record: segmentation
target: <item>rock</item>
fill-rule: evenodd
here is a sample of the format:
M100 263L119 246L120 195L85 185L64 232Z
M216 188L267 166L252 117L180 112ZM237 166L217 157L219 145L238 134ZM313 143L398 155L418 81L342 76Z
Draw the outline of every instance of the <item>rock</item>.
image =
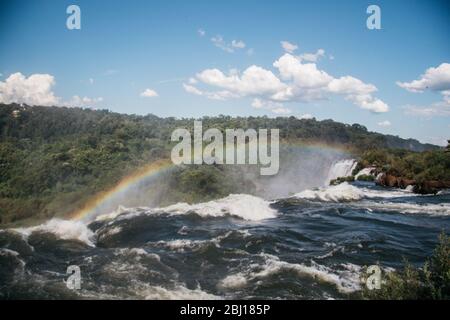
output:
M416 185L416 181L412 179L402 178L398 178L398 187L402 188L403 189L407 188L410 185Z
M413 190L415 193L424 194L436 194L439 190L447 188L450 188L450 181L435 181L431 180L433 181L425 181L421 183L416 184Z
M381 185L384 186L385 184L386 174L382 172L378 174L375 180L375 182L377 185Z
M377 176L375 180L376 184L381 186L394 187L405 189L409 186L413 186L412 191L419 194L436 194L440 190L450 188L450 181L443 181L431 180L418 183L417 181L403 177L399 177L381 172Z
M398 180L398 178L392 175L387 174L385 180L385 185L389 187L399 187Z

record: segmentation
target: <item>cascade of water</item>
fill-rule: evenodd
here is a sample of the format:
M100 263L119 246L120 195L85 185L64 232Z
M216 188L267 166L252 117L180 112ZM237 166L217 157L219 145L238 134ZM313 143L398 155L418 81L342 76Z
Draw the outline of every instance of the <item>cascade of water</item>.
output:
M330 168L328 175L325 181L326 186L327 185L331 182L330 181L339 177L346 177L351 175L357 164L356 160L352 159L347 159L343 160L340 160L334 163L333 164Z

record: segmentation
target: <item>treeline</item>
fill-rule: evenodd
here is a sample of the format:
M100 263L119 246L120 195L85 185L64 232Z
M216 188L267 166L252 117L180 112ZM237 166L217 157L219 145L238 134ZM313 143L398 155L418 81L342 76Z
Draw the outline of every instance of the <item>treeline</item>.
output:
M177 119L173 117L160 118L151 114L144 116L120 114L104 110L58 107L32 107L13 104L8 105L0 104L0 129L2 141L9 139L29 139L35 141L54 141L64 136L76 135L93 136L92 140L93 144L100 135L111 135L123 140L144 139L157 139L164 142L169 141L171 132L177 127L192 128L194 119L190 118ZM429 144L423 144L413 139L403 139L396 136L382 134L368 131L366 127L358 124L349 125L329 120L317 121L313 119L298 119L294 117L284 117L270 118L266 116L258 117L233 117L221 115L215 117L206 116L201 119L205 128L213 127L218 129L233 128L280 128L280 138L287 140L292 139L301 139L333 144L343 144L361 149L374 148L393 148L420 151L436 149L436 146Z
M360 160L355 172L365 167L374 166L387 174L394 176L413 180L419 183L427 181L450 181L450 152L446 152L442 149L434 150L429 150L421 152L416 152L408 150L398 149L375 149L371 150L367 150L361 153Z
M48 218L56 215L64 216L80 206L95 193L109 188L140 166L161 158L169 158L171 147L170 139L172 131L177 127L192 128L194 119L159 118L153 115L140 116L115 113L107 110L95 110L75 108L8 105L0 104L0 224L8 224L30 218ZM269 118L265 117L240 117L218 116L202 118L204 128L280 128L280 138L284 141L318 142L343 146L353 151L383 148L399 148L415 151L434 150L436 146L421 144L415 140L405 140L397 137L368 132L366 128L358 124L348 125L329 120L319 121L312 119L302 120L292 117ZM239 191L239 187L233 187L232 182L223 178L228 172L222 168L203 168L207 165L180 171L173 184L179 199L195 202L225 194L230 190Z

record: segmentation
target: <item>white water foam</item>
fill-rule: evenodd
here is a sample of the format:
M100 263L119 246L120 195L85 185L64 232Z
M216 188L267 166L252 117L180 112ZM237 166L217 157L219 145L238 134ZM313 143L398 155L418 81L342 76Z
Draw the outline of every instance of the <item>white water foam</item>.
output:
M371 211L375 210L388 211L393 211L402 213L407 214L424 214L438 216L445 216L450 215L450 203L430 204L404 203L387 202L387 201L378 202L372 201L368 201L356 204L360 207L368 208Z
M181 215L193 212L203 217L213 217L232 216L239 217L245 220L254 221L258 221L266 219L274 218L278 216L278 211L270 207L271 202L270 202L258 197L246 194L232 194L224 198L203 203L200 203L191 205L187 203L178 203L167 207L142 210L126 214L120 215L115 212L97 217L97 220L117 219L128 219L143 214L151 215L152 214L161 214L166 213L174 215Z
M57 236L58 238L66 240L78 240L90 246L94 246L94 234L83 222L79 221L56 219L51 219L45 223L37 226L25 228L17 228L12 230L20 233L26 237L30 236L33 232L46 232L51 233Z
M239 234L242 238L246 238L252 235L248 230L232 230L234 231L229 231L224 234L214 237L210 239L202 240L179 239L175 239L166 241L162 240L156 242L150 243L150 242L146 244L154 244L155 246L168 248L168 249L179 252L185 252L186 249L191 250L196 250L208 245L211 244L216 245L214 246L219 247L222 240L226 239L233 234Z
M314 190L306 190L295 195L296 198L311 200L317 200L327 202L352 202L367 199L391 199L407 197L423 197L425 196L415 194L408 190L376 190L365 188L359 188L345 182L338 185L321 188ZM379 200L380 201L365 201L353 203L353 206L363 207L370 211L377 210L396 211L401 213L412 214L450 215L450 204L446 203L433 204L427 203L422 204L407 202L395 202Z
M356 201L366 198L390 198L409 197L420 196L413 193L409 190L403 190L399 189L395 190L375 190L362 187L357 187L346 182L344 182L339 185L324 187L313 190L306 190L296 194L294 197L311 200L317 200L329 202Z
M267 254L261 254L265 259L263 266L256 266L262 270L258 271L251 270L246 272L240 272L226 277L218 283L218 287L222 289L237 289L247 286L248 282L254 280L259 280L284 271L294 271L300 276L306 276L311 277L320 281L333 284L341 293L350 293L360 289L360 278L359 276L361 267L353 264L343 264L339 265L339 269L333 270L325 266L316 263L312 261L310 266L303 264L288 263L280 260L275 256Z
M257 221L276 217L279 213L270 207L270 203L261 198L245 194L232 194L227 197L217 200L191 205L184 203L179 203L165 208L159 209L159 212L165 212L175 214L184 214L190 212L194 212L203 217L218 217L226 215L234 216L242 218L246 220Z
M154 253L149 253L145 250L141 248L120 248L116 250L115 255L126 255L134 257L138 261L140 261L142 257L152 258L156 261L160 262L161 260L159 255Z
M178 285L172 289L167 289L160 286L152 286L146 289L145 296L145 300L217 300L222 298L204 291L199 288L193 289L189 289L182 285Z
M352 201L360 200L365 197L364 192L360 189L345 182L338 185L321 188L314 190L306 190L294 195L294 197L304 199L313 200L317 200L329 202Z
M17 251L11 250L7 248L0 248L0 255L3 256L12 256L16 257L20 255L19 254Z

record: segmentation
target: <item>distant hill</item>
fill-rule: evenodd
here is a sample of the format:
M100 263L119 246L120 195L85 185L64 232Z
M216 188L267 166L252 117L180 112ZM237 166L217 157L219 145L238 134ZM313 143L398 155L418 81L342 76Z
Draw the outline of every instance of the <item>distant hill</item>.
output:
M127 134L137 138L156 138L164 140L168 139L173 128L180 127L192 127L193 119L186 118L178 119L172 117L162 118L150 114L145 116L132 115L115 113L107 110L96 110L76 108L58 107L21 106L16 104L5 105L0 103L0 137L1 141L13 139L25 139L51 141L65 136L76 135L90 135ZM397 136L389 135L368 131L366 127L358 124L349 125L329 120L318 121L314 119L298 119L292 116L288 117L269 118L265 116L261 117L233 117L220 115L216 117L202 117L204 127L231 128L280 128L280 138L287 139L299 139L320 141L326 143L335 143L364 148L381 148L404 149L418 152L428 150L438 149L440 147L430 144L424 144L414 139L403 139Z

